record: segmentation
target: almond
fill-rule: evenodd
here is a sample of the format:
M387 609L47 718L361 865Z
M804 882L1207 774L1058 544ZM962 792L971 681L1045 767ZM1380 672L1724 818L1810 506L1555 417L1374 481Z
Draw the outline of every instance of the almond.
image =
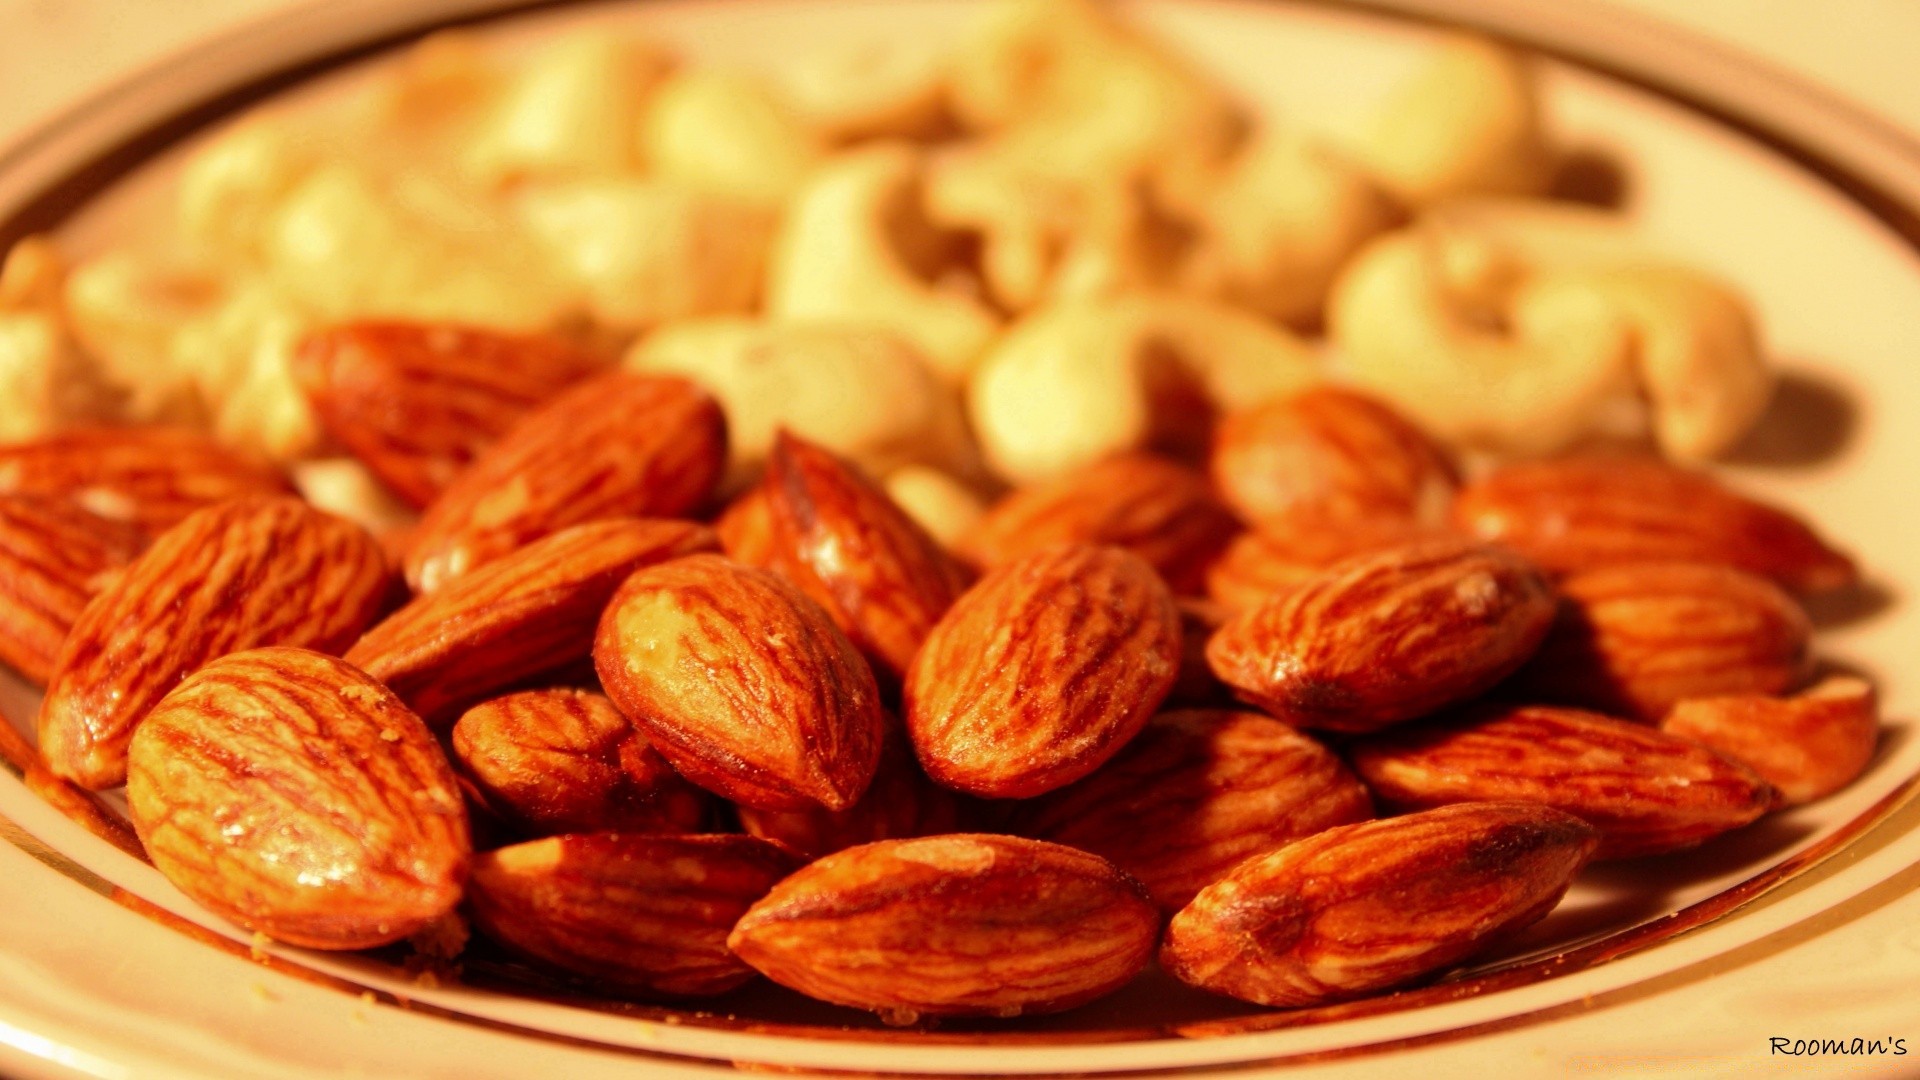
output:
M724 417L714 399L692 383L676 378L613 372L577 385L526 417L449 484L423 515L407 560L407 578L418 592L430 592L487 562L570 525L615 518L681 516L703 504L720 476L727 454Z
M1554 619L1554 600L1544 576L1528 562L1502 549L1458 539L1439 539L1352 558L1228 621L1209 643L1208 658L1216 674L1242 698L1286 722L1300 726L1350 732L1373 731L1479 695L1519 668L1540 644Z
M602 695L575 689L549 689L512 694L483 703L462 715L452 728L451 745L457 763L494 814L526 835L540 836L578 832L621 831L643 833L698 832L708 819L709 796L681 778L633 725Z
M714 529L722 549L728 557L745 565L766 569L773 567L777 547L765 488L755 487L747 490L733 500L714 522Z
M740 835L660 836L598 833L558 836L514 845L476 857L471 886L471 907L477 929L514 952L607 989L644 996L706 996L722 993L752 979L755 971L727 950L727 936L737 919L798 865L793 857L767 841Z
M1680 701L1659 725L1666 733L1695 741L1751 768L1774 787L1783 806L1815 801L1848 785L1864 771L1877 747L1880 727L1877 697L1871 685L1857 678L1836 675L1789 699L1742 693Z
M452 582L438 592L420 596L368 631L345 657L388 685L437 729L452 723L462 710L501 691L589 657L600 614L621 583L638 568L715 548L712 532L688 521L612 520L573 526L534 542Z
M1806 595L1847 587L1857 580L1855 564L1788 511L1739 495L1705 475L1642 458L1589 457L1508 466L1465 488L1454 505L1456 524L1483 538L1512 546L1550 571L1561 574L1631 563L1694 562L1725 565L1766 577L1794 593Z
M776 438L762 486L773 539L773 565L821 603L883 678L896 685L930 629L965 587L967 574L941 546L852 464L783 430Z
M960 791L993 798L1026 798L1068 784L1093 771L1138 731L1168 695L1179 673L1182 639L1179 615L1169 590L1142 559L1118 548L1069 544L1023 558L992 570L954 604L931 632L908 673L904 693L906 725L921 764L935 781Z
M1440 521L1459 484L1459 474L1444 448L1412 422L1376 399L1340 387L1322 386L1225 416L1217 428L1208 465L1216 489L1241 518L1258 525L1304 512L1318 518L1345 519L1397 518L1419 521Z
M1206 660L1206 647L1212 636L1231 614L1228 610L1208 600L1183 596L1175 601L1180 615L1182 636L1181 656L1178 674L1166 702L1185 706L1203 706L1226 705L1232 702L1231 691L1213 673Z
M428 505L472 460L541 403L602 366L597 357L562 340L439 323L364 321L329 327L306 337L295 356L293 371L323 427L397 494L418 508Z
M155 706L135 734L129 759L127 797L134 825L158 869L190 898L222 917L291 944L324 949L357 949L397 942L451 913L461 896L471 853L467 822L452 769L426 726L386 689L342 661L303 649L265 648L223 657L188 677Z
M293 493L285 476L271 467L236 454L201 432L171 427L75 428L30 442L0 446L0 494L29 496L67 502L108 520L127 523L151 539L196 511L232 498Z
M889 725L875 777L859 801L847 809L836 811L818 807L790 810L764 810L742 805L736 811L745 832L779 843L811 859L845 848L878 840L916 837L957 831L962 816L961 797L929 780L914 760L903 733Z
M1574 709L1538 706L1485 705L1450 718L1377 736L1350 748L1349 759L1379 800L1410 809L1489 800L1521 800L1555 806L1593 824L1603 834L1597 858L1618 858L1666 852L1689 847L1757 819L1769 809L1774 793L1755 772L1698 744L1633 723Z
M1176 911L1242 861L1325 829L1371 818L1373 809L1366 791L1338 757L1310 737L1271 718L1247 712L1198 710L1162 713L1106 765L1079 782L1020 805L1013 826L1018 833L1099 854L1143 883L1162 910Z
M873 1011L890 1024L912 1023L924 1016L1013 1016L1061 1011L1116 990L1141 972L1150 960L1160 924L1158 912L1134 883L1102 858L1061 846L1009 836L960 834L866 844L828 855L785 879L746 913L727 940L738 957L777 982L818 999Z
M1560 583L1561 607L1553 628L1540 650L1515 679L1514 692L1520 695L1656 722L1682 699L1733 693L1775 694L1795 688L1808 670L1811 625L1798 603L1768 580L1722 566L1675 563L1620 566L1569 575Z
M1334 518L1303 512L1266 522L1262 529L1237 534L1206 571L1206 593L1212 600L1233 611L1255 607L1274 595L1310 581L1335 564L1354 557L1451 535L1439 528L1396 517Z
M1050 482L1018 490L993 506L968 540L967 554L982 567L992 568L1062 543L1096 544L1124 548L1148 562L1176 592L1198 592L1205 569L1239 528L1233 517L1211 492L1202 476L1175 462L1147 453L1130 453L1105 460Z
M145 538L129 524L111 521L61 502L32 497L0 496L0 660L41 686L51 677L60 645L89 599L138 553Z
M712 555L697 555L646 568L632 575L613 598L600 623L592 655L608 695L679 772L698 785L744 805L767 809L797 809L815 805L841 811L857 803L876 771L885 721L872 671L824 610L784 578Z
M1202 892L1171 920L1159 958L1165 970L1189 985L1264 1005L1299 1008L1405 986L1456 965L1544 917L1559 901L1596 846L1596 832L1578 818L1540 805L1494 802L1452 806L1423 813L1333 828L1247 862Z
M0 714L0 761L12 767L28 790L87 831L115 846L133 858L149 861L138 837L124 815L98 794L55 776L47 769L37 750L30 745L10 717Z
M185 676L222 655L267 645L291 645L333 653L346 647L377 614L389 591L388 569L378 544L364 529L287 498L256 497L223 503L194 513L159 538L108 587L87 603L61 648L38 718L40 748L52 772L95 790L116 785L125 777L127 744L145 713Z

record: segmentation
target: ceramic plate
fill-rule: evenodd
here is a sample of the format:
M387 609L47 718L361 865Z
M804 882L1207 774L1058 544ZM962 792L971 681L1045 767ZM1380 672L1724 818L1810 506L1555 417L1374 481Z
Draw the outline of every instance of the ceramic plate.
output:
M1836 910L1911 884L1900 874L1920 856L1919 814L1908 803L1920 756L1913 725L1920 618L1907 598L1920 578L1910 471L1920 457L1920 259L1920 153L1883 128L1725 54L1598 8L1411 0L1390 6L1139 0L1128 13L1274 115L1337 134L1415 62L1437 25L1473 25L1543 51L1547 110L1559 140L1624 177L1624 205L1650 244L1734 280L1754 299L1787 382L1773 412L1727 470L1742 486L1799 509L1856 552L1870 588L1819 611L1822 654L1877 678L1891 720L1870 772L1848 790L1688 853L1590 870L1557 913L1503 953L1436 986L1336 1008L1276 1013L1204 997L1151 974L1115 997L1061 1017L904 1032L761 985L700 1011L595 1002L512 980L515 972L479 963L458 986L422 983L389 958L252 947L246 935L199 912L153 871L50 809L12 772L0 778L0 1066L26 1074L307 1076L353 1069L380 1076L691 1075L727 1066L970 1074L1375 1069L1404 1058L1436 1071L1497 1052L1519 1073L1557 1074L1593 1040L1594 1015L1639 1016L1656 1043L1702 1007L1733 1033L1735 983L1714 976L1828 931ZM328 95L382 62L384 50L437 26L468 21L509 47L585 22L632 29L702 60L762 66L809 47L947 38L972 5L938 0L672 0L612 4L356 3L298 9L204 46L89 103L0 158L0 245L28 230L56 228L73 251L96 249L153 212L183 146L231 111L273 93ZM1920 1031L1874 1030L1890 1006L1862 985L1858 999L1808 1001L1778 1019L1868 1037L1906 1037L1920 1054ZM32 696L8 684L0 703L17 723L31 716ZM1715 1045L1711 1025L1688 1045ZM1898 970L1920 977L1920 954Z

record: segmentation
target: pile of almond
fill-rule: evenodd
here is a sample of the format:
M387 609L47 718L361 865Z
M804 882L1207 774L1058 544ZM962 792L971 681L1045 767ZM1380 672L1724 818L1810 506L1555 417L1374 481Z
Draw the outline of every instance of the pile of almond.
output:
M304 344L305 386L331 437L423 514L380 536L296 499L282 476L186 431L146 428L81 430L0 448L0 658L45 688L34 767L73 797L123 784L139 843L167 879L219 917L296 946L357 950L445 932L462 916L495 947L608 994L679 999L720 994L757 976L900 1023L941 1016L1006 1017L1067 1009L1122 987L1153 963L1190 985L1288 1008L1353 998L1436 978L1547 915L1588 861L1674 852L1843 787L1865 767L1878 737L1874 692L1855 678L1812 679L1806 596L1851 585L1855 567L1795 516L1651 457L1548 459L1494 468L1467 483L1449 450L1381 401L1326 385L1224 417L1200 460L1132 451L1005 494L956 546L939 543L858 465L782 432L757 483L723 501L729 431L716 399L680 377L611 370L566 343L457 327L386 323L334 325Z

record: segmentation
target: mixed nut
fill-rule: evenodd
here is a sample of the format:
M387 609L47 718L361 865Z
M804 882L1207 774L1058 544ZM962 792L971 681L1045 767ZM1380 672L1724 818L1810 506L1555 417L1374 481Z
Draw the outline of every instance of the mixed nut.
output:
M1551 161L1523 60L1487 42L1456 40L1354 148L1258 131L1208 81L1089 2L1005 3L952 60L774 83L692 70L610 37L564 39L511 72L459 37L423 43L358 116L382 139L408 132L453 180L336 156L268 116L220 136L187 169L182 225L213 258L189 280L123 252L63 273L41 240L13 252L0 288L0 355L59 384L90 364L99 412L53 402L0 456L0 660L45 689L32 765L42 787L121 785L144 852L180 891L239 926L314 949L390 946L464 916L496 948L610 994L688 999L725 993L756 976L896 1022L1057 1012L1120 988L1153 963L1193 986L1268 1006L1310 1007L1431 980L1547 916L1588 861L1677 851L1845 786L1868 765L1879 733L1875 692L1862 679L1814 677L1806 597L1852 586L1856 567L1803 521L1680 463L1725 451L1759 415L1771 384L1742 301L1702 275L1582 241L1597 213L1471 197L1539 193ZM328 452L379 498L345 519L298 500L282 465ZM401 187L485 188L464 233ZM1590 445L1622 400L1641 408L1638 455ZM228 379L186 365L239 347L253 366ZM1346 377L1299 334L1325 325ZM335 281L330 251L374 269Z

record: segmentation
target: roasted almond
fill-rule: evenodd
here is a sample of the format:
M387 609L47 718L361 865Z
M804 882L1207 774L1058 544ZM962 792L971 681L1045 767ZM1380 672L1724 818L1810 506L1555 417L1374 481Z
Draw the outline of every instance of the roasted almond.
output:
M685 521L608 520L570 527L534 542L414 600L368 631L345 657L388 685L436 728L445 728L467 707L531 678L589 658L600 614L620 584L637 568L716 548L714 537L707 528Z
M451 767L426 726L384 687L340 660L302 649L268 648L224 656L186 678L153 708L132 739L126 796L135 826L157 868L189 897L223 918L291 944L324 949L357 949L397 942L452 912L462 894L471 852L467 820Z
M1349 759L1377 798L1394 806L1417 809L1462 802L1519 800L1555 806L1595 825L1602 837L1596 858L1616 858L1661 853L1689 847L1755 820L1769 809L1774 795L1768 784L1750 769L1696 743L1636 724L1574 709L1539 706L1484 705L1457 716L1382 734L1350 747Z
M1205 569L1238 530L1238 523L1211 491L1203 476L1171 460L1147 453L1129 453L1107 459L1049 482L1018 490L993 505L966 543L967 555L984 568L995 567L1063 543L1106 545L1126 549L1149 563L1177 593L1199 592Z
M1238 533L1206 570L1206 591L1209 598L1233 611L1255 607L1278 593L1310 581L1334 565L1354 557L1449 535L1445 530L1400 517L1335 518L1304 511L1266 522L1261 529Z
M1554 599L1545 577L1527 561L1500 548L1457 539L1438 539L1390 549L1339 563L1308 583L1279 594L1228 621L1208 644L1208 659L1215 673L1243 699L1294 725L1348 732L1370 732L1481 694L1520 667L1536 649L1554 620Z
M822 608L784 578L713 555L697 555L641 569L630 577L611 601L600 623L592 654L606 693L680 773L700 786L741 804L767 809L849 808L859 800L876 772L885 720L873 674L863 658Z
M727 949L727 934L751 905L798 866L795 858L770 842L742 835L666 836L599 833L558 836L505 847L475 858L469 902L478 930L514 952L608 990L649 997L707 996L722 993L751 979L755 972Z
M1551 572L1562 574L1632 563L1693 562L1725 565L1766 577L1792 592L1805 595L1842 588L1857 581L1856 566L1792 513L1736 493L1708 476L1644 458L1584 457L1507 466L1464 488L1454 506L1454 519L1462 529L1517 549Z
M776 544L765 488L756 486L737 496L716 519L713 526L723 552L730 558L745 565L766 569L773 566Z
M594 355L556 338L513 334L452 324L364 320L328 327L303 339L292 368L323 427L397 494L418 508L428 505L472 460L542 402L603 366Z
M1159 914L1133 881L1098 856L1049 843L1008 836L957 834L868 844L828 855L785 879L746 913L727 940L732 952L776 982L822 1000L874 1011L890 1024L910 1024L925 1016L1013 1016L1061 1011L1111 992L1128 982L1148 965L1160 927Z
M0 659L35 684L44 684L51 676L61 644L87 602L144 546L144 535L128 524L104 519L66 503L34 497L0 496Z
M267 645L297 646L332 653L343 649L374 619L388 595L391 580L379 545L364 529L288 498L256 497L223 503L196 512L162 535L84 608L62 646L38 717L39 746L52 772L96 790L124 780L127 745L143 715L186 675L225 654Z
M488 701L465 712L453 726L450 740L456 763L473 784L489 811L525 835L542 836L565 833L615 831L651 833L698 832L709 816L709 796L680 777L637 728L602 695L577 689L524 691Z
M1878 744L1880 724L1877 696L1871 685L1856 677L1834 676L1797 695L1783 699L1748 693L1681 700L1659 724L1666 733L1697 742L1749 767L1774 787L1782 805L1796 805L1817 800L1850 784L1869 765Z
M791 810L764 810L742 805L736 809L740 823L747 833L780 843L807 858L816 858L845 848L879 840L917 837L958 831L962 817L961 796L928 780L911 754L903 732L891 723L886 731L880 760L874 779L856 804L838 812L818 806Z
M1734 693L1775 694L1794 689L1808 671L1811 625L1800 604L1768 580L1720 565L1672 563L1618 566L1570 575L1560 583L1561 608L1547 640L1511 685L1517 695L1656 722L1683 699Z
M904 691L906 725L920 764L935 781L960 791L993 798L1025 798L1060 787L1092 772L1137 733L1170 692L1178 675L1182 645L1180 618L1169 590L1142 559L1118 548L1068 544L1022 558L991 571L953 605L931 632L907 675Z
M1193 710L1160 714L1111 761L1075 784L1020 804L1012 826L1018 833L1099 854L1143 883L1156 903L1169 913L1185 906L1200 891L1246 859L1326 829L1371 818L1373 809L1366 791L1336 755L1310 737L1267 716L1225 710Z
M108 520L127 523L151 539L199 509L237 497L293 493L287 479L276 469L228 450L203 433L180 427L73 428L30 442L0 446L0 494L29 496L67 502Z
M967 574L944 549L852 464L815 445L781 431L775 440L762 486L773 539L772 564L820 602L884 678L896 684L933 625L965 587Z
M1459 483L1458 471L1441 445L1406 418L1372 397L1339 387L1322 386L1225 416L1217 427L1208 464L1215 488L1240 517L1257 526L1303 513L1318 518L1367 520L1384 517L1430 522L1442 519Z
M1538 804L1497 802L1468 804L1334 828L1247 861L1201 893L1171 920L1159 960L1168 972L1189 985L1264 1005L1296 1007L1348 999L1413 983L1458 964L1544 917L1553 909L1596 846L1596 831L1576 817Z
M424 512L407 559L407 578L418 592L431 592L461 575L567 526L612 518L682 516L704 503L722 472L727 452L724 418L715 399L692 383L678 378L612 372L577 385L533 412L473 461Z

